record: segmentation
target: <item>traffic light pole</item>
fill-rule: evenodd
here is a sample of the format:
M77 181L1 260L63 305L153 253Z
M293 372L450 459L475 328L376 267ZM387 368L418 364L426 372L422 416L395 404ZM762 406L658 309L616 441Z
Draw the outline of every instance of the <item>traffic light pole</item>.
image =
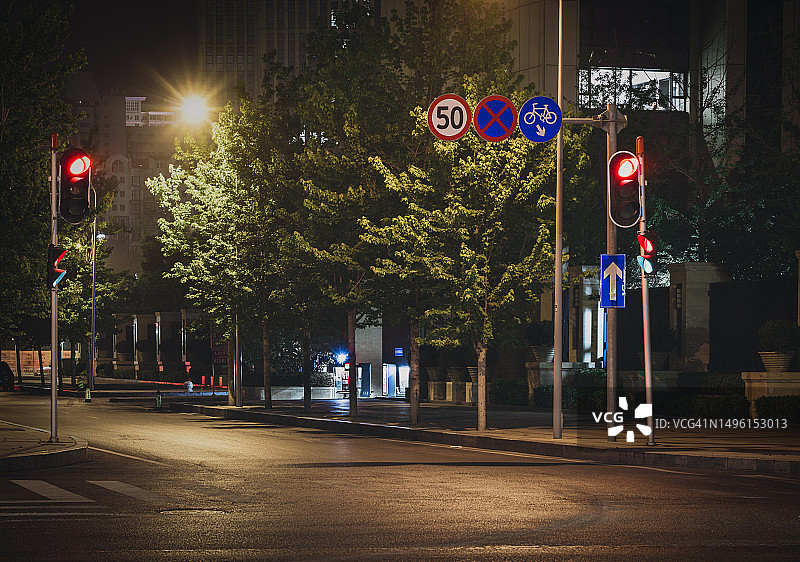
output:
M57 392L58 356L60 352L58 342L58 326L57 322L58 316L57 285L50 286L51 294L51 431L50 442L58 443L57 424ZM54 132L51 136L51 240L52 246L57 246L57 159L56 154L58 147L58 135Z
M645 382L646 404L653 404L650 330L649 307L649 290L647 276L643 267L641 268L643 329ZM639 235L646 235L645 194L646 181L644 175L644 139L640 135L636 140L636 154L639 161L639 193L641 207L639 225ZM651 411L648 421L649 432L648 439L648 445L655 445L653 416Z
M561 266L560 242L562 234L560 227L561 202L558 196L563 171L560 166L561 144L557 148L557 188L556 215L557 219L556 232L556 276L556 304L554 322L554 337L556 354L554 360L554 438L561 438L560 425L557 437L555 427L556 420L555 413L556 407L561 410L561 386L562 368L559 353L562 347L560 288L561 284L560 280ZM589 118L562 118L562 124L573 125L587 125L602 129L607 133L607 162L617 150L617 133L627 126L627 117L619 112L614 104L607 104L607 111ZM617 309L606 309L607 316L606 327L607 339L604 359L607 375L607 411L612 412L616 410L617 350ZM615 255L617 251L616 228L607 210L606 215L606 253ZM615 441L616 437L610 436L609 441ZM556 393L558 393L558 404L556 404Z

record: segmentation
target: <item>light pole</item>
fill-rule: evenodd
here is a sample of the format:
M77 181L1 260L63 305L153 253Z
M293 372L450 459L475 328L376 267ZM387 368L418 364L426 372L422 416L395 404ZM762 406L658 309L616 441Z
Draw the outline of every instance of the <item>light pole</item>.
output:
M103 234L97 235L97 218L96 214L93 221L92 244L92 250L91 254L92 264L92 279L91 302L91 329L90 352L91 357L88 381L88 388L94 392L94 381L96 370L96 248L98 238L102 239L106 238ZM96 211L96 190L92 186L93 200L93 207Z

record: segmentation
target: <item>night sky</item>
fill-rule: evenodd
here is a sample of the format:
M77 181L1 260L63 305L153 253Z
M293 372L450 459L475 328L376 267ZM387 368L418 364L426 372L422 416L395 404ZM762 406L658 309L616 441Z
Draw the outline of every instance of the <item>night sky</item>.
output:
M190 90L196 69L197 2L184 0L140 0L136 2L127 2L95 0L76 0L72 20L72 49L84 47L88 60L88 70L93 72L101 92L116 90L132 95L140 95L173 97Z

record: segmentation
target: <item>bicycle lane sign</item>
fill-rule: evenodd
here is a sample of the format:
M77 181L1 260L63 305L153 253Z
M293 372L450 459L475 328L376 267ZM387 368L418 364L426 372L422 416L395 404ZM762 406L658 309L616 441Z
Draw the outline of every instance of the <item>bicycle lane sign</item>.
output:
M491 95L480 101L475 110L473 122L476 133L484 140L496 142L504 140L512 135L517 125L517 114L516 109L511 101L503 96L497 95Z
M545 96L537 96L528 100L521 106L519 114L519 128L523 135L528 139L535 142L547 142L556 136L561 127L562 115L560 108L555 101Z

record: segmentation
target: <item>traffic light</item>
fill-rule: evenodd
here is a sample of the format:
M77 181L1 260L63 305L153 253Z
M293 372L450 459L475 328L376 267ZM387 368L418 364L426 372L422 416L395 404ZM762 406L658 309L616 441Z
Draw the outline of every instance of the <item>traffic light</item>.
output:
M643 272L647 275L651 275L655 273L657 262L656 254L657 244L657 237L655 232L647 231L636 236L640 246L640 255L636 258Z
M639 160L633 153L626 151L620 151L612 155L608 163L608 207L611 220L619 227L626 228L634 226L640 219L639 180Z
M89 195L91 176L91 159L85 151L75 148L70 148L60 156L59 171L59 213L64 220L72 224L77 224L85 219L89 211Z
M67 272L59 267L61 261L68 251L61 247L50 244L48 248L47 268L48 276L48 288L55 288L59 282L63 279Z

